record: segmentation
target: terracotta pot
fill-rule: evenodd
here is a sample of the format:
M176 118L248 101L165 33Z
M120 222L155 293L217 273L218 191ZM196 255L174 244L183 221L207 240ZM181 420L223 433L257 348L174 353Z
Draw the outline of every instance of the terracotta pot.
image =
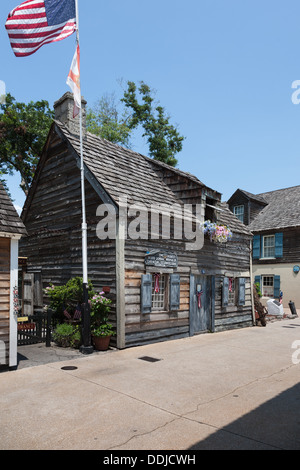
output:
M100 351L104 351L108 349L109 348L110 340L111 336L103 336L95 337L97 336L92 336L93 342L96 350Z

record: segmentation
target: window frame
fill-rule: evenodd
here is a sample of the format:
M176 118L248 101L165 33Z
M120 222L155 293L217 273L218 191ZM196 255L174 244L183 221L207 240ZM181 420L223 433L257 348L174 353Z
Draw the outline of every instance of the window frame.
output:
M232 277L229 278L228 293L228 306L236 306L237 302L237 292L236 287L237 285L236 278ZM231 285L232 289L230 292L230 278L231 280Z
M275 234L272 234L268 235L263 235L262 238L262 259L275 259L276 241L276 239ZM265 243L266 239L273 239L273 245L271 246L265 246ZM273 252L273 254L271 255L265 256L265 250L272 248Z
M245 209L244 205L238 205L233 207L233 212L236 217L243 223L244 223L244 219ZM240 212L237 211L237 209L242 209L242 211Z
M274 275L261 275L261 286L262 296L265 297L270 298L274 298L275 279ZM264 281L266 277L267 278L272 279L272 285L264 285ZM264 290L265 288L269 288L272 287L272 294L270 295L266 295Z
M155 293L154 291L155 285L155 273L151 273L152 277L152 292L151 311L154 312L163 312L168 311L168 307L167 309L169 298L169 294L168 296L169 288L169 275L166 273L158 273L160 276L159 283L160 287L160 291L159 293ZM162 301L158 298L162 296L163 295L163 296ZM157 306L157 305L160 301L161 305L162 306ZM163 294L161 293L161 292L162 287L163 289Z

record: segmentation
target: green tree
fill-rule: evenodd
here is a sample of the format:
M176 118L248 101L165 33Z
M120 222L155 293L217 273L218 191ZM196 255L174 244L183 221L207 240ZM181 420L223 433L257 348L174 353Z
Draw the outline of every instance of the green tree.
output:
M89 109L87 115L87 129L88 131L112 142L130 148L130 140L131 130L128 125L129 114L124 111L121 114L118 108L114 94L106 94L97 102L93 109Z
M176 127L170 124L170 117L165 114L165 110L162 106L154 104L153 91L144 82L140 82L138 90L134 82L128 81L124 96L121 101L132 111L131 117L128 123L129 129L136 129L140 124L143 128L143 135L147 140L149 147L149 153L152 158L164 162L171 166L176 166L178 162L175 156L182 148L184 137L180 135ZM141 95L142 103L139 103L137 92Z
M26 195L32 181L38 160L46 140L54 115L53 111L49 107L48 102L43 100L26 104L17 102L11 94L7 94L5 102L0 105L0 178L5 185L4 175L11 174L15 172L19 173L21 177L21 182L20 186Z
M89 109L87 116L87 129L91 132L114 143L130 148L131 146L130 140L132 136L133 131L140 127L143 129L143 137L147 139L149 151L149 156L155 159L166 163L172 166L176 166L178 162L175 156L182 148L184 137L180 135L176 127L170 124L170 117L166 115L164 107L154 104L154 92L142 81L137 91L136 83L128 81L123 97L120 101L124 104L125 109L121 112L119 111L114 94L109 95L105 95L101 98L93 109ZM138 97L142 99L142 103L139 103Z

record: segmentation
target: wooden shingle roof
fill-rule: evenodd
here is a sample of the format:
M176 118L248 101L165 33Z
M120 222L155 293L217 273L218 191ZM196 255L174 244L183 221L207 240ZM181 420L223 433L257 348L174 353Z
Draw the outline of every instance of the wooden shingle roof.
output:
M268 204L267 203L263 196L259 195L256 195L246 191L239 188L235 192L230 198L227 202L229 204L229 206L239 193L243 195L249 200L254 201L260 204L264 205Z
M113 143L87 132L84 142L84 163L88 169L115 203L117 206L120 197L125 196L129 205L141 203L147 207L153 204L183 205L183 201L168 183L168 178L164 177L167 173L171 173L186 181L196 188L203 189L215 194L216 200L221 201L221 194L209 188L194 175L180 170ZM223 210L220 214L220 220L234 231L245 234L250 234L249 228L236 219L228 208L222 206ZM80 154L80 141L78 136L71 133L65 125L58 120L54 121L56 130L62 138L66 139L79 157Z
M288 188L260 194L256 196L263 198L267 204L252 222L249 227L253 231L274 230L292 227L300 226L300 185Z
M84 162L89 169L117 204L120 196L127 196L129 204L140 202L147 206L156 203L163 203L174 204L180 202L168 185L163 180L157 170L157 166L171 168L162 162L158 162L141 154L125 148L87 132L86 138L84 141ZM80 154L80 142L78 136L71 133L66 126L59 122L55 121L79 156ZM194 176L174 168L174 172L190 179L200 187L204 187L204 184Z
M1 182L0 183L0 232L9 234L18 235L27 235L26 229L13 204Z
M230 228L232 232L236 232L245 234L246 235L252 235L251 230L250 232L249 226L244 225L235 215L231 212L226 203L221 203L220 207L222 210L219 215L218 219L221 224L226 225Z

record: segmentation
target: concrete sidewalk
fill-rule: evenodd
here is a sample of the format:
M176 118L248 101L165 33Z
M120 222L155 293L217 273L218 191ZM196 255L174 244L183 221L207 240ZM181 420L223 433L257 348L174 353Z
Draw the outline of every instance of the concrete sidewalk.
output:
M17 371L0 372L0 450L103 450L116 451L139 450L254 449L300 449L300 393L298 356L300 362L300 318L270 322L265 328L257 327L199 336L123 350L117 350L85 356L71 350L71 357L60 351L39 346L41 355L52 354L54 362L44 359L45 364L32 366L23 358ZM75 367L66 371L65 366Z

